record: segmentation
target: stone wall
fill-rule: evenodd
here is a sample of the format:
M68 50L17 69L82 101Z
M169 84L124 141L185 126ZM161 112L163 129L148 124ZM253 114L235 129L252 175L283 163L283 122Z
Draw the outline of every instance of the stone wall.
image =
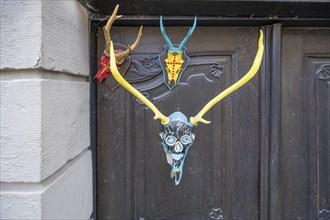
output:
M74 0L45 1L41 0L12 0L10 1L0 1L1 30L0 77L0 124L0 215L0 219L88 219L92 212L92 168L91 153L89 149L90 143L89 116L89 84L87 80L89 73L88 26L88 12Z

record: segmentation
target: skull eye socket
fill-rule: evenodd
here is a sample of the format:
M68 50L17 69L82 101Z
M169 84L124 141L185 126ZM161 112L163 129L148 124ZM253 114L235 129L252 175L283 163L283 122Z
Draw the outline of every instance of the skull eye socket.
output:
M171 136L167 136L165 140L165 143L169 146L174 146L177 140L178 139L174 136L170 135Z
M191 144L192 142L192 137L190 135L187 134L183 135L180 139L181 143L185 145Z

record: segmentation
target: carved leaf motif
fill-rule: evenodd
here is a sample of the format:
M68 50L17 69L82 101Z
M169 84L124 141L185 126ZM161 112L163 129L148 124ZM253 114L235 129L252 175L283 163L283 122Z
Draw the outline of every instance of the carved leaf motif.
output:
M220 78L223 74L224 70L224 66L221 65L217 63L218 64L215 64L211 65L209 72L209 74L213 75L215 77Z
M330 78L330 65L324 65L318 69L317 72L319 79L324 80L329 80Z
M330 219L330 211L326 209L323 209L319 211L320 216L319 214L319 220L326 220Z
M223 214L222 210L219 208L213 208L210 213L209 215L211 219L222 220L224 219L222 214Z
M141 64L147 69L161 68L160 67L158 60L158 57L154 57L148 58L150 57L145 57L144 59L140 60Z
M129 69L127 73L125 78L128 82L133 83L149 80L149 79L161 74L161 69L160 65L158 61L158 56L152 55L148 54L150 55L142 55L144 56L138 55L132 55L132 61Z

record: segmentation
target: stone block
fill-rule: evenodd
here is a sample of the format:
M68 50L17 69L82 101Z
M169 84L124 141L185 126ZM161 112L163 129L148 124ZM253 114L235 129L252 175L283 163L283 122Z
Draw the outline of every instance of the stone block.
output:
M40 183L0 183L0 219L12 220L23 219L89 219L93 209L92 192L92 172L91 153L89 150L85 150L84 152L71 161L70 161L49 178Z
M42 143L41 132L41 125L42 121L41 114L41 86L42 80L36 80L1 81L0 88L0 178L1 182L32 182L39 181L41 178L40 168L41 162L41 147Z
M0 117L1 121L0 150L1 154L0 159L1 182L39 182L45 179L61 167L69 160L79 154L90 145L89 120L89 86L88 82L63 80L41 79L29 79L27 80L11 80L1 81L1 97Z
M0 57L0 69L20 69L35 68L40 66L40 60L42 55L41 46L42 48L41 37L41 28L42 24L41 15L42 17L41 8L41 1L12 0L8 1L0 1L0 40L1 44Z
M47 1L35 0L31 1L21 0L13 0L9 1L0 1L1 6L0 8L1 36L0 69L44 69L78 75L88 76L89 72L88 29L88 14L84 8L76 1Z
M43 55L41 61L42 67L51 70L59 71L88 76L89 72L89 53L88 48L89 42L88 38L89 34L88 29L88 14L84 8L75 1L42 1L42 35L43 49L42 47Z
M43 80L41 85L42 96L41 100L42 104L41 108L42 112L41 135L42 144L41 155L41 179L45 179L68 161L90 146L89 105L89 83L87 82L52 80Z

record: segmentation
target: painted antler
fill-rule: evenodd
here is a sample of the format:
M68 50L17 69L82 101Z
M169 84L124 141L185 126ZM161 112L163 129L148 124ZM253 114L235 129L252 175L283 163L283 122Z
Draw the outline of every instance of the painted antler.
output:
M184 51L182 50L185 44L190 37L194 31L196 27L197 22L197 18L195 15L194 23L192 27L190 27L186 36L181 42L178 48L177 49L175 48L174 47L172 43L168 37L165 31L165 29L163 25L162 16L160 16L160 29L163 36L165 40L169 47L168 52L171 53L178 53L180 54Z
M116 58L116 61L119 65L120 64L124 61L124 59L127 55L131 54L132 51L135 50L139 42L142 35L142 32L143 26L141 26L138 33L137 37L133 45L132 46L128 45L128 49L125 51L119 54Z
M160 16L160 30L163 36L163 37L168 45L169 47L168 51L171 53L174 53L175 51L174 47L172 43L168 37L165 31L165 29L163 25L162 16Z
M206 104L200 112L194 117L190 117L190 123L194 125L195 127L200 122L207 124L211 123L210 122L202 118L212 107L224 98L233 92L241 87L254 77L258 71L261 64L262 59L264 50L263 39L263 33L261 29L260 31L260 35L258 45L258 50L255 59L251 68L245 76L244 76L238 81L234 84L222 92Z
M117 16L118 8L119 10L119 5L117 4L113 12L106 25L103 29L106 43L106 48L105 46L104 54L109 57L110 55L110 46L111 40L110 33L110 29L114 21L123 16L120 16L122 15ZM142 35L142 32L143 26L141 26L136 39L133 45L132 46L128 46L128 49L124 51L117 54L116 55L116 63L118 64L122 64L124 60L124 58L132 52L137 46L139 42Z
M167 125L169 122L169 118L163 115L150 101L137 90L132 86L122 77L117 68L116 63L114 52L113 44L111 40L110 47L110 63L111 71L116 81L128 91L136 97L141 101L155 113L154 120L160 119L162 125Z
M192 27L190 27L186 36L182 41L179 46L176 52L178 53L182 53L182 50L185 44L190 37L194 31L196 27L197 22L197 18L195 15L194 23Z
M109 57L110 57L110 48L111 40L110 33L110 29L114 21L122 17L121 15L117 16L118 8L119 10L119 5L117 4L112 14L107 23L103 28L105 40L106 42L106 46L104 50L104 54Z

